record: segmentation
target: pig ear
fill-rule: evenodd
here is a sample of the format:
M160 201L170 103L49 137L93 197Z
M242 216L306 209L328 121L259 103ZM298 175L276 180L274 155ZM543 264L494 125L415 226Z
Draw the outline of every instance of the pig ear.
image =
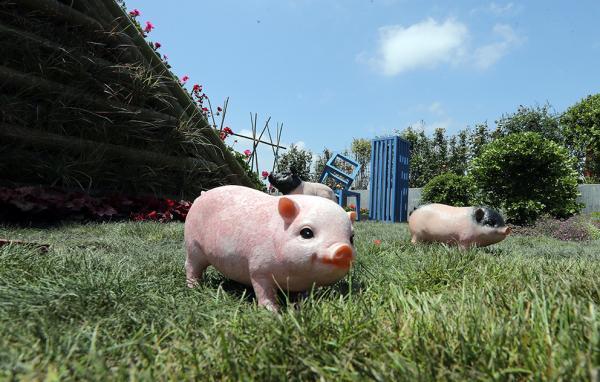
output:
M348 211L348 215L350 220L352 223L356 221L356 212L354 211Z
M297 216L299 209L295 202L289 198L285 197L280 197L278 205L278 212L286 222L290 222Z
M484 210L481 208L477 208L475 211L475 218L478 223L481 222L485 214Z

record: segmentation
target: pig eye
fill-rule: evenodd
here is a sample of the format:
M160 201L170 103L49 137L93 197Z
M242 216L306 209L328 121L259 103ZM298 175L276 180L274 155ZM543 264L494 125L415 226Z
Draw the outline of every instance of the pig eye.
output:
M300 235L305 239L309 239L314 237L314 235L313 231L309 228L305 228L300 231Z
M350 240L351 245L354 245L354 235L355 234L351 235Z

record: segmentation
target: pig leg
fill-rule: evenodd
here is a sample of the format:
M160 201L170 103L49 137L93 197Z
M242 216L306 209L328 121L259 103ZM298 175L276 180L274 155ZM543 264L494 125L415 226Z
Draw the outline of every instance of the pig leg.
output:
M413 234L411 237L411 243L413 244L417 244L423 242L423 240L419 240L418 236L416 235L418 234Z
M208 267L209 263L205 256L197 246L188 246L187 251L187 256L185 264L186 274L186 282L188 287L192 288L198 285L198 283L201 278L204 271Z
M271 276L257 275L251 275L251 281L259 306L263 306L269 310L275 312L278 310L276 299L276 291L274 282Z

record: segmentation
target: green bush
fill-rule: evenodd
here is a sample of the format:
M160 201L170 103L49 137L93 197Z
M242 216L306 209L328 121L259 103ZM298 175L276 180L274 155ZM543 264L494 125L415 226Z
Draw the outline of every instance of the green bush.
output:
M563 129L567 145L577 156L582 166L582 174L585 177L584 182L590 183L600 181L600 92L599 94L591 95L572 106L561 116L560 122Z
M428 203L441 203L454 206L468 206L472 204L475 191L473 184L473 180L466 176L459 175L452 173L445 173L432 178L424 187L422 193L422 201Z
M576 202L578 190L574 158L570 157L566 149L554 142L544 139L538 133L526 132L512 134L494 141L487 145L481 155L473 160L470 174L473 178L475 186L479 189L481 202L503 210L509 221L518 224L532 224L541 214L548 214L554 217L563 218L573 215L581 209L582 205Z

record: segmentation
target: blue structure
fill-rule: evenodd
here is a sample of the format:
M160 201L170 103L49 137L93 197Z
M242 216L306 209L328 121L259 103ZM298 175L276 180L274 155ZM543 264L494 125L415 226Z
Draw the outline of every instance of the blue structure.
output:
M369 201L369 219L390 222L406 222L408 217L407 212L409 172L410 142L396 136L372 140Z
M347 204L347 196L356 197L356 208L357 220L360 221L360 194L349 189L360 170L360 165L355 161L345 156L338 153L334 153L325 166L319 180L320 183L324 183L330 176L340 188L335 188L334 191L336 193L338 200L338 204L343 207ZM344 167L353 167L353 170L349 173L335 166L336 160L340 161L348 166Z

